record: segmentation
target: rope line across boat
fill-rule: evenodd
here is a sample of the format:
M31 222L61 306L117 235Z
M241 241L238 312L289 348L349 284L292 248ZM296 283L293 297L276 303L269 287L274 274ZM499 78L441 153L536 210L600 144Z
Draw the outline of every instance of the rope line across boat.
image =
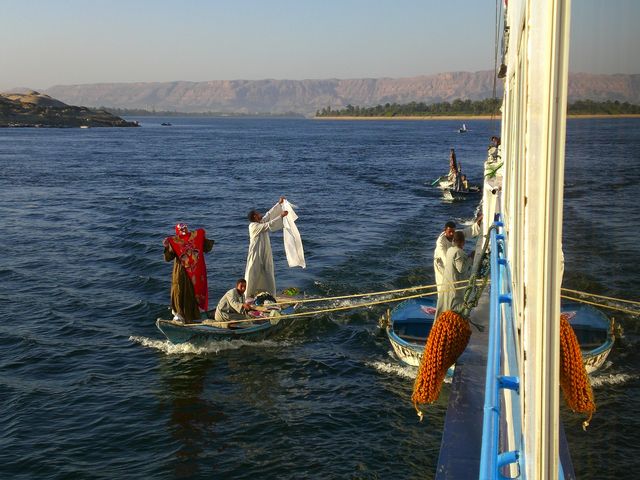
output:
M613 301L632 304L635 305L640 306L640 302L631 300L628 300L601 295L584 292L564 288L560 290L567 292L579 294L596 298L600 298Z
M236 320L230 323L235 323L253 322L257 320L264 320L272 318L284 319L306 317L326 313L349 310L359 308L382 304L397 302L410 299L420 298L438 294L437 290L432 292L427 292L414 295L405 296L389 299L378 300L369 302L360 303L353 305L342 306L310 311L289 314L279 315L275 317L252 318ZM456 288L453 290L459 290L466 289L468 281L456 282L457 283L464 283L466 284ZM288 305L302 303L294 300L290 302L282 302L277 305ZM409 289L403 289L399 291L405 291ZM366 294L370 296L374 294Z
M561 295L561 298L591 305L598 307L605 308L618 311L636 316L640 316L640 311L627 309L621 307L613 306L606 304L593 302L583 299L572 297L565 295ZM634 303L636 302L628 301Z
M301 304L315 302L329 301L353 298L372 296L378 296L402 292L406 292L437 288L437 283L432 285L427 285L391 290L348 295L329 297L322 297L305 299L289 302L278 302L271 305L288 305L292 303ZM467 282L467 280L462 280L454 283L458 284Z

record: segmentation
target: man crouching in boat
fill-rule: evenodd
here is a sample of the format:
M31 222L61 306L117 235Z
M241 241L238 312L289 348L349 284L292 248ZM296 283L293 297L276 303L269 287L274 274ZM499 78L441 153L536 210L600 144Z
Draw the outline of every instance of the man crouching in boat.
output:
M164 247L164 261L174 261L171 290L171 306L174 319L185 323L190 323L200 318L200 312L206 312L208 308L208 290L206 266L203 253L211 251L215 241L206 238L206 233L204 229L200 229L190 232L186 223L178 223L175 228L176 235L166 238L163 243Z
M246 280L242 278L237 280L236 287L229 290L225 294L220 300L215 311L215 325L224 328L228 328L229 323L240 320L245 320L253 318L246 313L254 309L251 305L246 302L245 295L247 284Z

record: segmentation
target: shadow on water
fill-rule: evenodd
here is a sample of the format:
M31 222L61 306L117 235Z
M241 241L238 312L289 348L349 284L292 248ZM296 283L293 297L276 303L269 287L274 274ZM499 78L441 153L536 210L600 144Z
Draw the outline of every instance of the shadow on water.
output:
M205 380L209 372L215 368L216 359L194 356L189 359L164 357L160 359L159 370L163 395L163 409L169 409L169 420L168 429L176 445L170 464L176 478L192 478L200 475L200 463L205 453L213 448L219 451L224 450L225 445L216 433L216 425L225 420L226 416L221 405L217 405L205 397Z

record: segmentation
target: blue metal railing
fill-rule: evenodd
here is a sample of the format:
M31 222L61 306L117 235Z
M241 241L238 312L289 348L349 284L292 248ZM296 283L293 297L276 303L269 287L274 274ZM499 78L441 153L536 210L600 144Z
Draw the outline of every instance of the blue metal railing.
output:
M485 392L482 445L480 464L480 480L514 478L523 478L521 464L521 453L519 449L504 452L500 452L501 390L506 389L513 390L517 396L519 389L519 377L503 375L505 369L501 362L503 351L502 324L503 310L506 330L505 347L505 358L510 371L517 371L517 365L510 282L510 274L506 257L506 246L502 229L503 225L498 216L490 233L491 257L491 272L490 315L489 337ZM512 405L511 415L514 421L514 435L518 446L521 439L520 424L520 408L519 398ZM507 477L501 474L503 467L513 464L518 465L518 474L514 477Z

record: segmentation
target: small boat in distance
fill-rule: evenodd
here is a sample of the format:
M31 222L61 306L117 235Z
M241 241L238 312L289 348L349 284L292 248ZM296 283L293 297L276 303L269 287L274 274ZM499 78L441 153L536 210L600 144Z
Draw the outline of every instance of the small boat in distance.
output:
M463 123L461 128L457 131L460 133L466 133L467 131L466 124Z
M162 121L161 126L171 126L173 125L169 122L163 122Z

